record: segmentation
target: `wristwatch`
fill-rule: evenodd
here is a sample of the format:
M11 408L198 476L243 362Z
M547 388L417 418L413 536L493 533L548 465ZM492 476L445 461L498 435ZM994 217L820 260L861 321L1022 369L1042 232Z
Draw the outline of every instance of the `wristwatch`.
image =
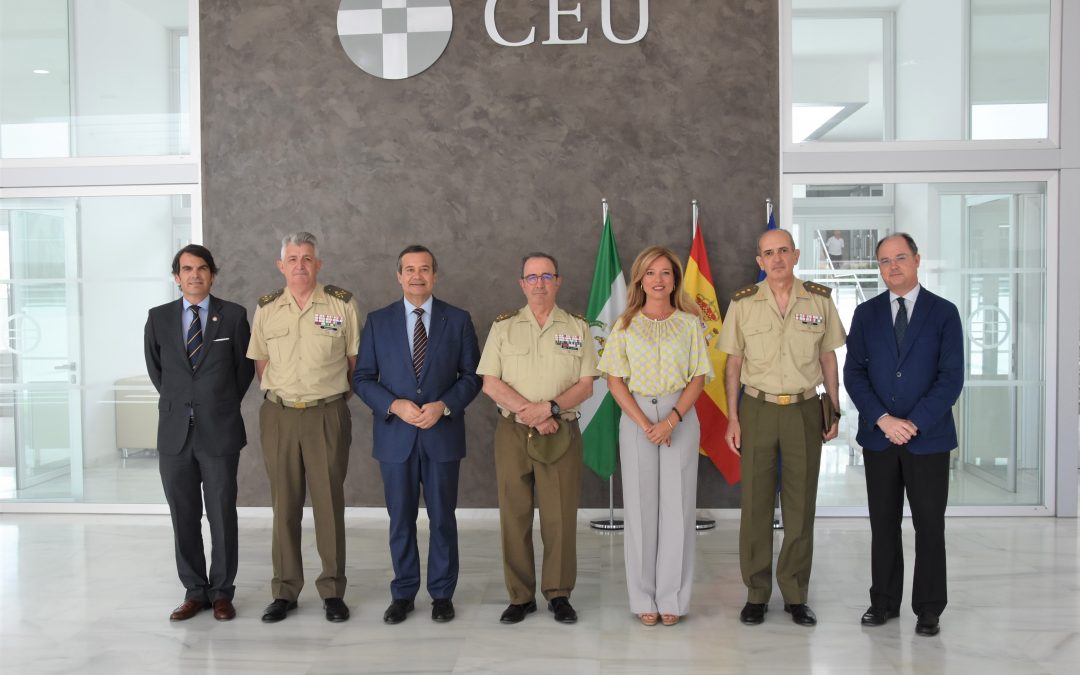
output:
M561 413L561 407L557 404L555 400L550 400L550 405L551 417L558 417Z
M442 414L445 417L449 417L451 416L451 412L448 406L444 403L444 410Z

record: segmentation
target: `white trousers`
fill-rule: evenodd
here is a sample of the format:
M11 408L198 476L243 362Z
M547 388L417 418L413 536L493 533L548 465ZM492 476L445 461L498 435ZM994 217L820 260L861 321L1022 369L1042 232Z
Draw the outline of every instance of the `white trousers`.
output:
M624 513L624 553L630 609L635 614L656 612L681 616L688 613L692 587L696 530L696 494L700 431L696 412L691 408L672 435L672 446L657 446L651 443L640 428L624 413L620 425L620 450ZM649 420L655 422L669 415L682 391L656 397L634 394L634 398Z

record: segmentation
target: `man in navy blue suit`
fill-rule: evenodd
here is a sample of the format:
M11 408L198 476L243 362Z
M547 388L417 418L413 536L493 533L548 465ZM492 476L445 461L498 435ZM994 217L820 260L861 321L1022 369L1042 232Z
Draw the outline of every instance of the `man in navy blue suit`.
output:
M921 287L917 278L920 259L915 241L907 234L901 233L883 238L877 245L876 257L887 291L858 306L855 312L848 338L843 384L860 413L857 440L863 449L872 538L870 607L861 618L862 626L878 626L898 616L903 592L904 566L901 527L905 489L916 534L916 554L912 592L912 608L917 617L916 634L931 637L939 632L939 617L947 603L946 581L945 518L949 481L950 451L958 446L952 408L962 391L965 370L962 326L957 306Z
M353 374L353 389L373 411L373 456L379 461L390 524L389 540L395 577L391 584L392 602L383 615L384 623L400 624L414 608L414 599L420 587L420 563L415 529L422 489L430 522L427 587L432 599L432 620L444 623L455 618L452 597L457 583L459 564L456 516L459 465L466 452L464 411L481 389L476 370L479 358L478 342L469 313L432 297L438 267L434 255L425 246L411 245L399 254L397 278L404 292L404 298L370 314L362 332L357 366Z

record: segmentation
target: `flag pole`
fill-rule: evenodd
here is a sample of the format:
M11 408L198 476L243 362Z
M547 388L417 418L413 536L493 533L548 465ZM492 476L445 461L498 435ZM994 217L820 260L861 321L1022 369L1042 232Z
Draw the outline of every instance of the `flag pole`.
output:
M692 247L693 245L693 240L696 236L698 227L699 213L699 204L697 199L692 199ZM695 523L695 528L697 531L710 530L716 528L716 523L715 519L697 517Z
M590 521L590 526L594 529L605 531L619 531L624 529L624 524L622 520L616 520L614 517L614 498L613 475L608 478L609 506L609 516L607 520L599 519ZM602 217L601 222L603 226L607 219L609 207L607 198L602 198Z

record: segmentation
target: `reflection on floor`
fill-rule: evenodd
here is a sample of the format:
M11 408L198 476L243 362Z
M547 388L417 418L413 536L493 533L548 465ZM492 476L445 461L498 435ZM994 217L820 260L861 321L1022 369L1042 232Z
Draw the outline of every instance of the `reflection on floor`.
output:
M497 520L484 516L461 521L461 576L455 599L457 618L446 625L431 622L425 593L404 625L388 626L381 622L391 576L386 543L386 522L375 518L348 519L348 601L354 615L343 625L325 622L313 583L318 565L310 516L306 517L303 538L309 584L302 592L299 609L281 624L263 625L258 616L270 597L269 518L241 519L236 621L219 624L206 612L185 623L169 623L168 611L183 598L173 566L171 530L166 516L69 516L0 514L0 628L4 672L84 674L214 672L243 673L886 673L1073 674L1080 659L1080 554L1077 519L967 518L948 521L950 603L938 638L918 638L910 611L880 629L861 628L859 618L867 605L869 535L865 519L829 519L818 521L810 602L820 621L815 629L794 626L775 593L764 626L743 627L736 616L745 598L737 561L737 520L721 519L716 530L698 535L694 595L690 615L676 627L642 627L627 609L621 534L599 533L579 526L579 576L573 600L581 618L576 626L557 625L543 608L517 626L499 625L498 618L507 601L503 584ZM910 522L904 523L908 573L913 562Z
M91 503L156 504L164 503L156 456L151 452L141 452L123 460L119 458L86 469L84 479L84 501ZM867 503L861 451L852 452L849 445L834 441L823 449L818 496L818 507L862 507ZM1039 504L1041 500L1038 471L1019 471L1017 492L1010 492L988 482L981 476L958 468L953 471L950 487L950 504L978 506L987 505ZM15 493L13 469L0 468L0 499L16 498L35 500L61 499L71 494L70 476L65 476Z

